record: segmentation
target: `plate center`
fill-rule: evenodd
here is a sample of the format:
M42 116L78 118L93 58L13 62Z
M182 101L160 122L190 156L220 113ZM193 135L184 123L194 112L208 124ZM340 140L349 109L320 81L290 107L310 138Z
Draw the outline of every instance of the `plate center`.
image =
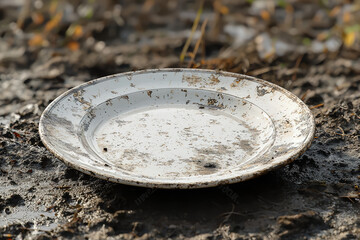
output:
M83 122L85 137L85 143L109 166L118 168L131 174L138 175L149 178L183 178L201 175L215 174L241 167L241 165L262 155L272 144L275 137L275 130L271 119L258 107L242 99L232 96L209 91L193 89L159 89L150 91L137 92L129 95L116 98L93 109L92 116L88 116Z

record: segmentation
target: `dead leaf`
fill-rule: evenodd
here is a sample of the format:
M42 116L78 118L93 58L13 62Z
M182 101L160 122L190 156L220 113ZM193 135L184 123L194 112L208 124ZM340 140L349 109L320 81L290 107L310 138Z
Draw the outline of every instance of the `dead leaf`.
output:
M289 14L293 13L294 11L294 9L292 5L291 4L287 4L285 8L285 11Z
M44 44L45 40L42 34L36 34L28 41L28 45L32 47L35 46L42 46Z
M80 25L76 25L74 29L73 37L76 38L80 38L83 34L83 29Z
M337 16L341 9L341 7L340 6L336 6L330 11L329 15L330 17L334 17Z
M266 10L262 10L260 14L260 16L261 16L263 20L268 21L269 21L271 16L269 12Z
M142 12L149 12L155 4L155 1L153 0L146 0L143 5L142 8Z
M39 25L43 23L44 21L44 16L40 13L33 13L31 17L32 17L32 22L33 20L34 24Z
M78 25L71 25L66 32L66 35L73 38L74 39L78 39L83 36L83 30L82 26Z
M352 17L350 12L345 12L343 15L343 22L345 23L349 23L351 21Z
M317 40L322 41L323 41L329 38L329 33L327 32L322 32L320 33L316 36L316 38Z
M350 47L354 44L356 37L355 32L349 32L345 34L344 37L343 41L344 41L345 46Z
M229 11L228 7L227 7L223 5L223 6L220 7L219 12L224 15L226 15L230 12Z
M62 12L60 12L56 14L50 21L46 23L45 28L45 32L49 32L53 29L58 26L62 18Z
M229 8L222 4L221 1L222 0L216 0L215 2L214 0L213 6L215 11L220 13L224 15L227 15L229 12Z
M68 46L66 47L73 51L77 51L79 48L80 47L78 42L74 41L70 41L66 46Z

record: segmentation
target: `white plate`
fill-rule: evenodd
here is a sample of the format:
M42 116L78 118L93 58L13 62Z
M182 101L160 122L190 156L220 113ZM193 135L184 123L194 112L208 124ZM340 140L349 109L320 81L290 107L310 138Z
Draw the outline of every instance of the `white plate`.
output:
M307 106L293 94L280 87L262 80L243 75L209 70L179 69L159 69L124 73L101 78L81 85L66 92L53 101L46 109L41 117L39 129L41 138L46 147L57 157L75 169L106 180L132 185L163 188L199 188L243 181L262 174L292 161L304 152L310 145L314 135L315 126L313 117Z

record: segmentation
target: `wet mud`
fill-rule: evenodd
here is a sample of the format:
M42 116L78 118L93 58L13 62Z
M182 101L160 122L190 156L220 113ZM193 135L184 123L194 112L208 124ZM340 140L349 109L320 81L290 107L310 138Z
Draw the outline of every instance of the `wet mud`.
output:
M186 190L167 190L133 187L109 182L86 175L66 166L49 152L40 141L38 130L39 119L42 112L53 99L70 88L100 76L138 69L166 67L183 67L178 58L187 36L186 34L174 38L173 33L165 23L184 31L190 29L196 8L189 3L179 10L183 14L175 15L174 10L153 20L151 13L142 13L136 29L132 24L138 6L129 4L128 9L123 14L126 23L120 38L113 37L110 23L101 31L94 34L94 42L88 41L79 51L53 47L38 49L24 47L26 54L1 57L0 64L0 239L183 239L187 238L198 239L360 239L360 71L359 50L341 47L334 52L298 52L261 60L262 53L257 50L255 39L241 47L232 46L235 40L227 38L221 40L206 40L206 61L199 61L199 67L225 70L252 75L280 85L304 100L311 109L316 121L315 138L310 148L300 157L292 163L251 180L239 183L204 189ZM11 44L7 34L0 42L8 46L8 51L26 45L26 40ZM266 27L273 34L277 34L270 23L259 23L253 30L260 34ZM234 6L244 16L250 5ZM224 23L238 22L244 24L242 19L232 19L233 12ZM304 10L309 3L298 4L296 8ZM209 163L203 166L211 171L215 166ZM124 40L124 35L133 40ZM259 94L266 93L260 89Z

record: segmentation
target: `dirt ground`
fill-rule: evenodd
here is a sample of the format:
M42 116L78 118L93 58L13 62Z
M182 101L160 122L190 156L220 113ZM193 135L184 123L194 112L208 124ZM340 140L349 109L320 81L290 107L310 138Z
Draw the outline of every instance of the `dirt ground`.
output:
M206 29L194 61L188 55L181 64L179 57L191 30L200 2L190 1L105 1L100 4L95 1L77 1L73 4L63 1L32 1L32 11L26 13L26 1L2 1L0 5L0 239L149 239L340 239L360 239L360 27L360 1L274 1L259 1L205 1L199 24L189 48L191 53L201 35L200 26L208 18ZM310 148L298 159L284 167L252 180L235 184L205 189L187 190L165 190L134 187L103 181L81 173L66 166L46 149L39 139L38 126L41 113L53 99L68 89L101 76L139 69L187 66L201 68L218 69L251 75L276 83L297 95L311 108L316 120L316 136ZM85 15L92 10L92 16Z

